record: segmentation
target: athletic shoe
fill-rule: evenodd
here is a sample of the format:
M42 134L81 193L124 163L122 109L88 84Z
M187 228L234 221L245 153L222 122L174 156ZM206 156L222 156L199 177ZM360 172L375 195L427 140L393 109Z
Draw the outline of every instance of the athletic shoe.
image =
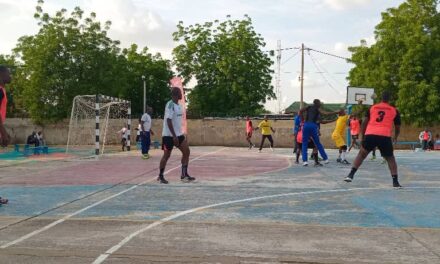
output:
M376 160L376 156L372 156L370 160Z
M157 178L157 182L158 181L162 184L168 184L169 182L163 177L165 176L160 176Z
M187 183L194 181L195 181L195 178L188 175L187 176L181 177L181 181Z
M341 163L346 165L350 165L350 163L346 160L342 160Z
M150 158L150 155L148 154L144 154L143 156L142 154L142 159L146 160Z
M304 167L308 166L308 162L306 160L304 163L303 161L303 166L306 166Z
M398 181L393 181L393 187L398 188L403 188Z
M0 204L7 204L8 203L8 199L2 198L0 196Z
M342 161L342 159L341 158L337 158L336 162L337 160L337 163L341 163Z
M348 176L343 180L346 182L352 182L353 181L353 177Z
M329 164L329 160L327 159L328 160L324 160L323 163L325 164Z
M323 167L323 164L322 164L318 162L319 163L315 163L314 166L317 167Z
M271 146L270 149L273 153L274 151L272 147Z

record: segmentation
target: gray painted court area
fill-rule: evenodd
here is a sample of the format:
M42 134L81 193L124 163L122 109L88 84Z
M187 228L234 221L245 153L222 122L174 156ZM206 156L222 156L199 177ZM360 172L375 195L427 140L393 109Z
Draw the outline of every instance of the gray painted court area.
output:
M189 171L198 181L187 185L179 181L180 154L176 151L170 160L167 176L171 185L161 185L156 182L157 167L161 152L155 149L150 160L142 160L136 152L109 155L97 160L59 160L10 164L0 169L0 195L10 197L10 204L0 207L0 263L440 263L440 152L419 152L401 151L396 152L402 189L393 189L387 166L379 157L376 161L366 160L351 184L342 181L351 168L335 163L337 151L329 150L331 163L321 168L296 166L290 149L265 150L261 153L243 148L195 147L192 151ZM351 162L357 154L356 149L347 157Z

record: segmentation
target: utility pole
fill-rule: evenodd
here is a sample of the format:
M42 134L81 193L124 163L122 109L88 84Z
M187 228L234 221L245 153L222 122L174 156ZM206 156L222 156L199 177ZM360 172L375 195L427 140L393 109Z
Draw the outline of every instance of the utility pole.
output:
M281 88L281 51L282 53L281 46L281 40L278 40L277 51L277 64L276 83L276 92L278 107L278 113L281 114L281 105L282 101Z
M304 43L302 43L301 50L302 57L301 60L301 74L300 78L301 84L301 93L300 104L300 108L301 110L304 106L303 96L304 80L304 52L305 48Z
M143 74L142 76L143 84L143 114L146 113L146 78Z

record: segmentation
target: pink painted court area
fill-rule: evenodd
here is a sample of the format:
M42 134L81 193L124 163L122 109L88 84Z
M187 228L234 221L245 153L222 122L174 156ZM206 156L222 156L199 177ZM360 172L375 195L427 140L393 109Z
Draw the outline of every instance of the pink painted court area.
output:
M166 178L171 182L168 186L156 182L161 151L153 149L150 160L142 160L138 151L110 154L97 159L83 159L60 156L17 163L0 164L0 195L10 198L10 203L0 207L0 263L440 263L440 208L437 203L440 198L440 152L420 153L405 151L396 152L400 179L403 189L393 189L387 166L379 160L366 160L352 183L342 182L351 167L335 163L337 151L328 151L331 163L323 167L304 167L294 164L292 149L264 149L260 154L257 149L216 147L191 147L189 173L198 180L193 183L181 183L180 178L180 151L174 150L167 166ZM349 154L348 159L353 161L356 150Z

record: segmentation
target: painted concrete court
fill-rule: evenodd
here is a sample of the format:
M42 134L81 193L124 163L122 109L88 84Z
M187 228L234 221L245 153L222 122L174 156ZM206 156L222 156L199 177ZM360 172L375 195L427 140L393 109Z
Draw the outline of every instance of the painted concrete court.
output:
M180 154L176 151L167 168L170 185L160 185L156 181L158 163L161 152L154 150L152 159L145 161L135 151L106 156L99 160L75 159L34 160L27 162L0 164L0 194L9 198L10 204L0 207L0 263L268 263L440 263L440 153L396 152L403 189L393 189L387 167L379 161L366 161L350 185L342 181L350 168L333 162L321 168L295 166L290 149L264 150L262 154L242 148L193 147L189 172L199 180L190 184L180 183ZM336 151L329 151L331 160L336 160ZM356 150L348 156L353 161Z

